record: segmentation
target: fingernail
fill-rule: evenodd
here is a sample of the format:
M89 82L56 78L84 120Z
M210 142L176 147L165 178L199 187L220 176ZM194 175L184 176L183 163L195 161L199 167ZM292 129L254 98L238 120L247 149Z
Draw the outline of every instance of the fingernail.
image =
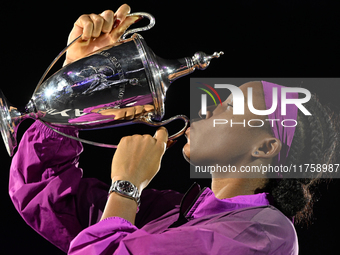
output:
M116 19L114 23L113 28L115 28L119 26L121 22L121 20L120 19Z
M177 143L177 140L169 140L167 143L167 149L168 149L173 146L173 145Z
M143 20L143 16L139 16L134 22L135 23L139 22L142 18Z

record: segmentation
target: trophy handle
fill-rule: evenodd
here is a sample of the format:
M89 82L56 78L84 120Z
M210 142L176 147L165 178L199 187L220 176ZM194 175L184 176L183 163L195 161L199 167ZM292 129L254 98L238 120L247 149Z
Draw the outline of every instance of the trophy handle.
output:
M154 114L150 113L145 116L142 116L141 118L133 120L133 122L138 123L142 123L151 126L162 126L167 124L175 120L176 120L180 119L184 121L185 124L183 128L178 132L168 137L168 140L173 140L184 134L187 128L189 121L189 119L184 115L177 115L170 118L166 120L158 122L154 122L152 119L153 115Z
M127 15L128 16L139 16L141 18L148 18L150 22L148 25L143 27L131 29L127 30L121 37L120 41L125 39L127 35L135 33L141 31L145 31L151 29L155 24L155 19L151 14L143 12L138 12Z
M171 140L175 139L184 134L189 122L189 119L184 115L177 115L166 120L158 122L154 122L152 119L153 114L149 113L148 115L140 117L139 119L135 119L130 122L135 123L142 123L151 126L162 126L171 122L175 120L180 119L184 121L185 123L184 127L178 132L168 137L168 140ZM47 127L59 134L64 136L78 141L84 143L100 147L108 148L112 148L116 149L118 145L113 145L109 144L101 143L96 142L83 139L66 134L52 127L45 122L40 119L37 119L41 122Z
M148 25L144 27L127 30L121 37L122 38L118 41L124 40L127 35L133 33L140 31L145 31L151 29L155 24L155 19L151 14L143 12L139 12L130 14L126 15L128 16L138 16L141 18L145 17L149 19L150 21L149 25ZM36 87L37 90L43 81L48 73L55 64L63 55L69 48L71 46L80 38L81 38L82 34L81 34L66 46L56 57L50 64L45 71L39 81Z

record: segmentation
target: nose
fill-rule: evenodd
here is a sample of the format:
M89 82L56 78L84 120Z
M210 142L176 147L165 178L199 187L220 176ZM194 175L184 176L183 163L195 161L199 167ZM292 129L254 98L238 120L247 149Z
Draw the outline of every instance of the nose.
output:
M215 105L210 105L212 106L207 106L206 113L205 119L206 117L206 119L210 118L213 114L212 114L214 110L215 110L217 106ZM198 114L202 120L204 117L204 115L202 113L202 109L201 109Z

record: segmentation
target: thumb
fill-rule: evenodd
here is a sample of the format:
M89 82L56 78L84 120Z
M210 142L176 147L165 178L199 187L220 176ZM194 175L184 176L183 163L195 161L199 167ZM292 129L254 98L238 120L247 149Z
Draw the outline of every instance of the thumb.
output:
M167 143L168 139L168 132L166 128L164 127L160 127L156 132L154 136L154 137L157 141L158 142Z

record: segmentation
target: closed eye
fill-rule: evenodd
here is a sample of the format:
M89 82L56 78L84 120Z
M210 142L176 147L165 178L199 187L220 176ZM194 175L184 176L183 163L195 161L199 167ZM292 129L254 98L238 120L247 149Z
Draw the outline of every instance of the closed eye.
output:
M234 106L228 103L227 105L232 107Z

